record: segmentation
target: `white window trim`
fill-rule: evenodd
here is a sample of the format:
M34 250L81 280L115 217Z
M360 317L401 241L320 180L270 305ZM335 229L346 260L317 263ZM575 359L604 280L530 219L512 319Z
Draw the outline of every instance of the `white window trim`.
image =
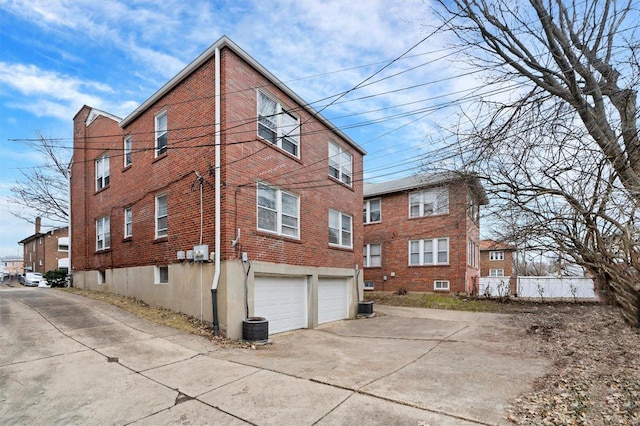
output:
M256 193L256 228L261 231L290 238L299 239L300 237L300 197L295 194L288 192L262 182L258 182ZM287 195L296 199L296 212L297 226L295 229L295 235L288 234L283 232L283 212L282 201L283 195ZM274 211L276 212L276 228L275 230L263 228L260 227L260 208L267 210ZM275 200L276 204L275 210L268 207L260 205L260 195L259 193L261 185L276 192ZM292 226L284 226L287 228L292 229ZM292 217L291 215L284 215Z
M408 201L408 208L409 218L427 217L448 214L449 212L449 189L446 187L439 187L413 192L409 194ZM425 213L425 203L428 201L432 201L434 205L433 212L429 212ZM418 214L414 215L411 208L414 200L418 201L419 210ZM443 195L446 195L446 202L443 202Z
M489 276L492 277L504 277L504 269L490 269L489 272Z
M155 133L154 144L154 155L156 158L163 155L167 153L168 147L168 115L167 110L163 110L156 114L154 118ZM166 123L166 127L163 131L158 128L159 119L164 115ZM166 135L166 142L164 146L159 148L158 142L159 138Z
M161 285L169 284L169 267L166 265L163 265L159 266L155 266L154 269L154 284ZM166 268L166 281L162 281L162 276L161 269L163 269Z
M374 290L374 281L372 280L365 280L364 283L364 290Z
M364 247L364 267L381 267L382 265L382 244L378 243L375 243L371 244L366 244ZM380 250L378 256L380 260L379 265L373 265L372 262L372 257L371 250L372 246L379 246Z
M382 205L381 198L374 198L376 199L371 199L364 202L364 224L368 224L379 223L382 221ZM375 221L371 220L371 202L375 202L376 201L380 202L379 203L379 220Z
M155 196L155 239L163 238L168 236L168 198L166 193ZM167 210L165 214L161 216L159 214L159 199L163 197L165 198L166 210ZM158 224L160 219L166 217L167 219L167 223L165 228L159 228Z
M132 137L127 135L124 139L123 146L123 157L124 167L129 167L132 163Z
M132 207L126 207L124 210L124 238L128 238L132 237L132 225L133 221L132 212ZM128 229L128 224L131 230L129 232ZM129 218L128 216L129 213Z
M435 280L434 283L434 291L446 291L450 290L450 281L446 280ZM437 286L440 285L440 287Z
M105 250L110 248L110 216L103 216L103 217L96 219L96 251ZM102 234L99 230L100 228L99 224L102 223ZM102 247L100 246L99 242L102 242Z
M490 251L489 255L489 259L492 261L503 261L504 259L504 251Z
M301 126L300 121L300 117L292 113L288 110L278 101L271 96L264 92L257 90L257 102L256 106L257 116L257 135L262 139L277 147L288 154L300 159L300 133ZM275 143L272 141L263 137L260 133L260 128L261 124L260 117L260 103L261 95L275 103L276 109L274 116L272 118L276 128L275 131ZM293 128L297 128L297 132L289 130L285 131L284 129L283 118L286 114L296 120L297 124ZM283 139L286 138L288 142L295 146L295 153L292 153L283 147Z
M108 186L110 182L110 167L109 154L105 153L99 157L95 161L95 182L96 192Z
M353 180L352 176L353 174L353 156L339 145L329 140L328 145L328 163L329 177L338 181L350 187L352 186ZM331 175L331 169L336 170L338 176ZM332 154L332 148L336 152ZM345 161L345 156L347 157L348 161Z
M415 240L409 240L408 245L408 262L409 266L426 266L449 265L450 257L450 245L449 238L443 237L439 238L435 238ZM441 240L446 240L447 244L447 262L438 262L438 242ZM424 263L425 245L426 240L432 242L432 250L431 250L433 262L431 263ZM411 263L411 255L412 253L411 248L412 242L419 242L419 249L418 253L419 257L419 263Z
M329 213L328 218L329 229L337 229L331 227L331 214L334 213L338 215L339 222L338 224L339 228L337 228L338 238L338 243L333 243L329 241L329 245L333 247L338 247L351 249L353 246L353 220L352 216L342 212L335 210L329 209ZM347 242L343 241L343 221L345 217L349 218L350 227L348 231L349 233L349 241Z

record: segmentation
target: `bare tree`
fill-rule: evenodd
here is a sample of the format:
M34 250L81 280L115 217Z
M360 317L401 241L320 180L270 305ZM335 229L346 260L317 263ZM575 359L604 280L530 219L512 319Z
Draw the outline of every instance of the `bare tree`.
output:
M20 169L20 177L11 188L12 195L9 199L12 214L31 223L35 222L35 217L40 216L51 225L58 224L63 224L68 221L69 197L68 179L70 171L71 161L70 153L54 141L37 133L37 139L27 141L28 146L43 154L45 162L37 167Z
M640 199L640 141L638 137L638 119L637 90L640 74L636 53L640 46L636 38L638 11L630 0L621 5L613 0L578 2L563 0L530 0L526 3L501 0L442 0L441 5L453 18L446 16L448 27L460 41L470 63L485 70L486 83L504 87L506 82L520 84L507 95L484 99L456 132L459 167L478 173L486 179L493 204L491 212L494 220L510 225L497 227L504 231L502 237L510 241L524 241L532 248L557 252L588 270L603 289L610 290L616 303L629 305L627 319L639 324L637 295L639 278L638 246L633 239Z

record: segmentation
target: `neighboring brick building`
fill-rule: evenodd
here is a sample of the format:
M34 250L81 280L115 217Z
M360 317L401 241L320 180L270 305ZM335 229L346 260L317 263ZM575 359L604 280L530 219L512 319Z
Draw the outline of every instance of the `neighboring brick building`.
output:
M481 277L515 277L513 255L516 251L516 247L511 244L503 243L492 240L482 240L480 243L480 257Z
M365 288L392 292L402 287L409 291L433 292L470 292L479 274L479 206L488 203L486 195L477 177L450 173L414 176L387 182L364 185L364 264Z
M35 233L17 243L23 245L23 265L24 271L45 273L49 271L68 267L69 246L68 227L59 228L53 229L47 232L41 232L41 218L37 217L35 225Z
M72 195L72 263L74 286L116 292L212 321L212 288L217 289L216 313L222 330L230 337L241 338L242 320L247 316L266 316L271 332L316 326L321 323L355 316L363 281L356 265L360 264L362 183L353 177L362 176L363 150L229 39L222 37L123 120L85 105L74 118L74 151L71 183Z
M0 275L4 279L8 280L18 276L22 274L24 270L23 265L23 257L15 256L5 256L0 259Z

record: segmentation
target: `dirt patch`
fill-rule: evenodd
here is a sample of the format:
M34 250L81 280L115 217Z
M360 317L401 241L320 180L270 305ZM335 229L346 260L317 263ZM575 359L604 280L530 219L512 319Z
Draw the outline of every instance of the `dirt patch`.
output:
M211 324L203 322L196 318L164 308L151 306L144 302L136 299L111 293L94 291L74 288L68 288L60 289L55 289L102 301L118 307L139 317L150 321L177 329L185 332L203 337L218 344L222 347L233 347L256 348L256 346L248 342L226 338L221 332L218 336L213 336L213 330Z

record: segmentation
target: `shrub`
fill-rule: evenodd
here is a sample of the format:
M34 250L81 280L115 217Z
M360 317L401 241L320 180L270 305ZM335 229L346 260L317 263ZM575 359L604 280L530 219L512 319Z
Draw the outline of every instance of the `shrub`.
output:
M45 273L44 276L48 283L52 287L66 287L68 274L66 270L60 269L52 270Z

